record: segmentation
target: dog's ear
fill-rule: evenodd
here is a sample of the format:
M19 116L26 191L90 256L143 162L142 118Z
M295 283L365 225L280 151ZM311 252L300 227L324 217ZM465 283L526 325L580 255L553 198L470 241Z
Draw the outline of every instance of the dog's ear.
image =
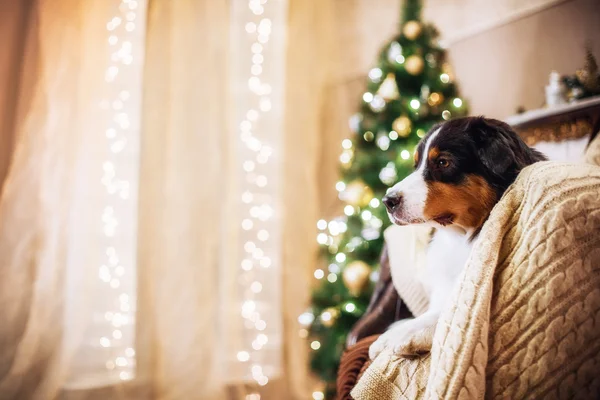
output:
M546 159L544 155L533 149L529 148L511 128L508 124L497 120L479 117L472 120L469 128L476 145L479 158L482 164L491 175L502 180L508 180L512 182L523 168L538 161L542 161Z

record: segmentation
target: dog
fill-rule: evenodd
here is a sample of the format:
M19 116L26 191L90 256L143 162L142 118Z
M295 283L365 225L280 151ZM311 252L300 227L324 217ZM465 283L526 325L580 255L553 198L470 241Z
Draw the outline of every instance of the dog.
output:
M409 357L422 355L430 350L438 319L469 257L473 244L492 209L523 168L546 158L543 154L527 146L507 124L497 120L480 117L465 117L444 122L433 127L419 143L414 154L414 172L388 190L382 200L392 223L399 225L426 224L432 227L434 232L427 249L426 278L430 289L428 310L416 318L399 321L393 324L370 346L369 355L372 360L384 349L389 348L395 355Z

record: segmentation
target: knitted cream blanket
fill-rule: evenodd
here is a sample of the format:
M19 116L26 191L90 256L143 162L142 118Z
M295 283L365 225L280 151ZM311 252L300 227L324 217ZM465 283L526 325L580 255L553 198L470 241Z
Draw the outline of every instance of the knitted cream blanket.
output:
M398 358L385 351L374 360L352 392L354 399L450 399L599 398L600 384L600 168L596 166L542 162L524 169L493 210L478 238L452 300L442 314L435 333L431 354L417 359Z

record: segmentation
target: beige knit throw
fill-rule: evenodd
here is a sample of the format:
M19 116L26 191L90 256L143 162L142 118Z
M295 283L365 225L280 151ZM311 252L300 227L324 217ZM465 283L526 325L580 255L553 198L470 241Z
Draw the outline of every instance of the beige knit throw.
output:
M354 399L472 399L493 398L514 399L537 398L598 398L600 390L600 168L596 166L543 162L526 168L496 206L484 226L451 301L443 313L437 326L431 354L417 359L398 358L385 351L374 360L352 392Z

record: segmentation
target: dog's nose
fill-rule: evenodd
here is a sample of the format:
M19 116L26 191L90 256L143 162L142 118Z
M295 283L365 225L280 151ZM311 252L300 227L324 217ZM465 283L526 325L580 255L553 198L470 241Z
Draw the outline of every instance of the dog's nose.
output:
M382 200L386 207L389 212L392 212L401 204L402 200L402 195L398 193L392 193L384 196Z

